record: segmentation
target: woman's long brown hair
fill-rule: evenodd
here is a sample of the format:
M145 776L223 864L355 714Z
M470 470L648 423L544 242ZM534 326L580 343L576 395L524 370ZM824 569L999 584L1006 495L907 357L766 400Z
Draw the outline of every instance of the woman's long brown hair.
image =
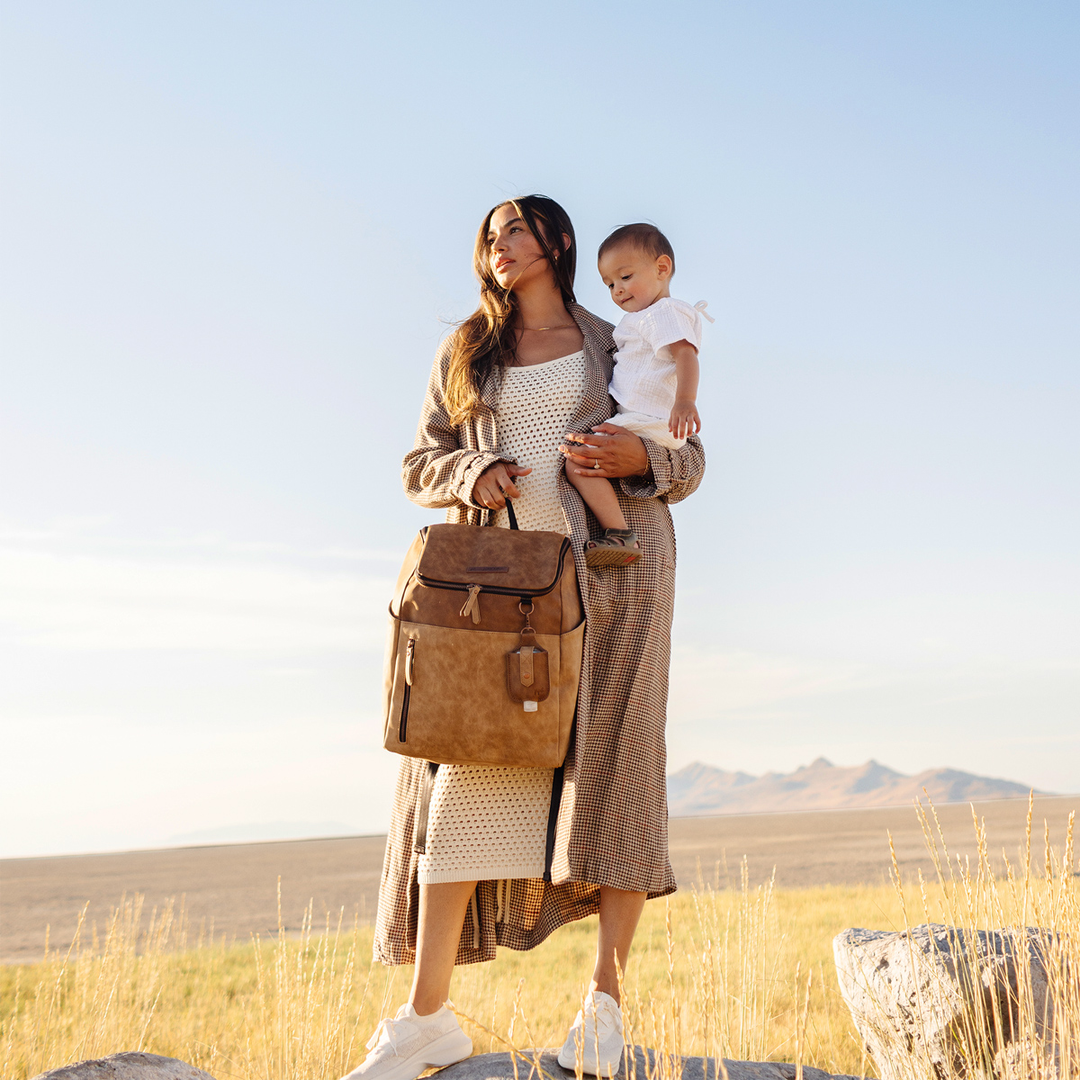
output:
M501 369L514 359L516 348L514 321L516 302L514 294L496 281L491 265L488 235L492 215L503 206L513 205L539 244L553 272L565 305L576 302L573 287L576 264L576 241L572 224L565 210L551 198L534 194L502 202L488 212L477 234L474 252L474 271L480 283L480 297L478 309L460 324L453 336L443 401L453 423L460 424L476 412L481 400L480 393L486 380L496 368ZM564 246L563 235L571 237L569 247Z

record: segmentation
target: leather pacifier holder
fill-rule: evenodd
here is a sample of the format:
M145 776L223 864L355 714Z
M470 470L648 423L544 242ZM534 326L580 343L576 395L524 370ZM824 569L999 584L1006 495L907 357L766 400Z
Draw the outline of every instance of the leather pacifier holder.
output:
M529 618L534 607L530 601L523 601L518 606L525 618L525 624L520 634L519 647L506 655L507 689L512 701L522 703L525 712L536 712L538 703L545 700L550 692L548 653L537 644L536 635Z

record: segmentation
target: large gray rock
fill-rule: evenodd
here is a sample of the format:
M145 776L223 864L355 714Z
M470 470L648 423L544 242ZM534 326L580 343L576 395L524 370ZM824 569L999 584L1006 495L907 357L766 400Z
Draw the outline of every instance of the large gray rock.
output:
M122 1052L100 1059L88 1060L40 1074L35 1080L215 1080L210 1075L178 1059L140 1052Z
M516 1074L512 1056L509 1052L481 1054L441 1070L435 1075L441 1080L531 1080L544 1080L544 1076L560 1080L574 1077L574 1072L565 1070L557 1063L557 1050L529 1050L518 1053ZM655 1052L638 1046L635 1050L635 1060L629 1071L625 1059L615 1080L646 1080L659 1075L674 1080L723 1080L723 1074L718 1071L715 1060L698 1057L679 1057L676 1070L665 1066L662 1060L658 1071ZM796 1080L797 1069L794 1064L766 1062L744 1062L724 1059L729 1080ZM855 1080L849 1076L837 1077L818 1069L804 1067L802 1073L804 1080ZM539 1074L536 1067L537 1056L539 1060Z
M132 1052L113 1055L107 1058L83 1062L38 1075L34 1080L214 1080L208 1074L176 1059ZM544 1076L561 1080L575 1076L558 1066L556 1050L530 1051L518 1053L516 1071L513 1056L507 1052L478 1055L439 1071L436 1075L442 1080L530 1080L544 1080L537 1072L536 1063ZM794 1064L744 1062L725 1060L728 1080L796 1080L797 1070ZM714 1061L696 1057L680 1057L677 1071L662 1066L658 1074L674 1080L723 1080ZM634 1066L628 1073L625 1061L616 1078L639 1080L658 1075L655 1053L636 1046ZM804 1080L856 1080L847 1076L837 1077L817 1069L804 1067L802 1073Z
M1035 928L1006 932L969 932L939 924L924 924L903 932L881 932L849 928L834 938L834 955L841 993L883 1080L905 1080L930 1075L942 1078L1025 1078L1034 1075L1033 1047L1020 1029L1018 987L1021 981L1030 984L1039 1041L1053 1031L1053 1008L1044 961L1046 933ZM1055 1075L1055 1062L1043 1061L1041 1075Z

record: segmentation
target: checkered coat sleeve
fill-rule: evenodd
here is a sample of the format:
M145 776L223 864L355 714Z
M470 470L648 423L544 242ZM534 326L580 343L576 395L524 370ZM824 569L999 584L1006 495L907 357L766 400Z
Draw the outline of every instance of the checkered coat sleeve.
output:
M598 911L600 885L663 896L677 888L668 859L665 722L675 581L675 537L668 503L681 500L697 489L705 469L704 450L695 436L679 450L669 450L645 439L652 476L622 479L620 501L629 525L641 538L644 556L629 567L586 568L583 542L600 529L573 486L560 474L559 493L573 547L587 621L575 743L567 756L551 880L480 881L462 932L456 963L493 959L497 944L523 950L536 946L560 925ZM452 425L442 402L449 352L445 342L435 359L414 446L402 464L406 494L420 505L447 509L447 521L481 524L484 510L472 501L476 478L501 456L494 416L499 386L497 373L483 386L481 412L462 425ZM414 962L419 892L414 837L423 762L402 757L384 861L374 943L375 959L389 965ZM584 432L612 417L615 408L608 392L614 347L611 325L574 304L568 309L583 333L587 364L586 388L570 429Z

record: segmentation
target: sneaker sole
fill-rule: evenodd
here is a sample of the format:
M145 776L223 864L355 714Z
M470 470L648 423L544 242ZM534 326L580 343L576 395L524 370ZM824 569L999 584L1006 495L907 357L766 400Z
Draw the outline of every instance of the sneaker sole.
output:
M587 1059L582 1062L582 1072L587 1075L601 1077L614 1076L622 1065L623 1051L621 1047L618 1056L611 1062L600 1065ZM571 1051L567 1056L565 1045L557 1057L558 1064L565 1070L576 1073L576 1050Z
M473 1046L471 1039L460 1029L448 1033L425 1048L423 1055L426 1067L444 1067L464 1060L472 1054Z

